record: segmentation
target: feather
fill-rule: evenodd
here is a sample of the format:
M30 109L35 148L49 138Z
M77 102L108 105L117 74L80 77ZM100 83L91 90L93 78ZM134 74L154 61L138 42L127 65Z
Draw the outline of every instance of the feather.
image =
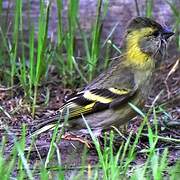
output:
M37 135L50 129L54 128L57 122L61 125L58 126L62 127L63 123L63 119L67 116L67 109L68 111L68 120L74 119L81 116L81 114L87 115L88 114L94 113L105 110L111 108L116 108L116 106L122 103L126 100L128 101L129 97L131 97L136 91L137 90L121 89L113 88L109 88L107 89L104 88L100 89L96 89L86 90L79 92L73 96L67 100L65 104L59 109L60 115L61 116L57 116L53 117L47 121L46 120L38 125L36 129L32 134Z

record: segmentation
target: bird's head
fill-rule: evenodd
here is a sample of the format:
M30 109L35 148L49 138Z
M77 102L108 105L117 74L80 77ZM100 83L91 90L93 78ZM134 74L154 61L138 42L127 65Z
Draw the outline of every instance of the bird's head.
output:
M136 65L139 66L144 65L147 60L152 61L150 60L155 60L156 55L160 55L163 58L166 51L167 43L168 40L174 33L153 20L145 17L137 17L130 21L130 22L127 28L127 31L125 39L126 47L127 59Z

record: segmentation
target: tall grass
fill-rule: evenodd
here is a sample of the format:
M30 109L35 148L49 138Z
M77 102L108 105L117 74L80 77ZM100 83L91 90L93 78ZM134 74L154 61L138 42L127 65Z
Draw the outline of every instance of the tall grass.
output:
M65 26L63 29L62 14L63 8L61 0L57 0L56 3L57 3L58 15L58 28L57 26L58 34L58 50L62 53L57 53L57 57L59 61L59 65L60 73L64 78L66 82L63 83L70 85L73 85L75 78L75 69L73 61L75 50L75 36L77 32L77 24L76 20L78 16L78 14L79 0L72 1L68 1L67 19L67 25L66 29ZM65 50L66 56L64 57L63 58L64 48ZM67 79L66 77L67 75Z
M78 74L84 82L91 81L95 74L97 70L98 61L101 48L101 43L100 41L102 25L102 21L106 15L107 12L108 2L107 0L102 3L102 0L98 0L97 5L97 9L95 23L93 23L92 29L91 31L92 33L89 39L86 34L81 28L78 19L78 1L69 1L68 6L68 26L66 32L64 27L63 29L62 26L62 3L58 0L57 0L58 14L58 21L59 19L58 28L58 42L61 52L63 52L62 49L64 47L66 51L67 56L65 57L66 59L60 54L58 54L58 57L60 65L60 72L64 77L68 75L68 73L70 78L71 79L67 78L66 82L71 85L72 85L74 80L76 80L76 76L73 75L77 72L78 72ZM82 65L78 64L75 57L75 51L74 53L76 43L74 42L76 33L78 30L83 40L83 47L81 47L85 50L86 56L86 60L82 62ZM102 14L102 9L104 10ZM72 81L68 83L69 82L68 81Z
M83 33L82 36L83 34L82 38L83 37L86 50L87 61L88 67L88 75L87 79L90 81L94 78L94 74L97 73L97 69L98 61L101 49L101 36L102 28L103 24L102 23L105 17L106 17L108 6L108 0L104 1L100 0L98 0L97 5L96 18L95 22L92 27L92 30L91 43L88 48L87 38ZM106 63L108 61L104 61L106 65Z
M153 16L153 10L154 0L146 0L146 16L150 18L151 17Z
M97 13L97 17L95 23L93 27L92 34L92 42L90 54L91 56L90 62L88 63L89 67L89 80L92 80L92 77L95 72L96 68L96 66L98 58L100 47L100 37L102 26L100 19L101 15L102 1L103 0L98 0Z
M11 48L13 49L10 49L10 54L11 70L11 86L15 85L14 84L14 78L16 71L17 57L17 53L19 38L19 32L20 20L20 16L22 11L21 10L21 3L23 2L16 0L15 14L14 18L14 22L13 37L12 47Z
M77 29L76 27L77 25L76 20L78 12L79 1L77 0L73 1L69 1L68 6L68 27L67 36L65 38L65 45L67 52L67 67L70 75L70 79L72 80L74 68L73 67L73 59L72 59L74 55L75 34ZM72 83L71 81L70 83Z
M38 31L37 50L35 50L34 33L34 25L32 24L29 25L30 29L29 34L30 34L29 39L29 43L30 44L26 45L29 49L29 54L25 52L25 44L28 44L24 40L23 24L22 1L16 0L15 5L13 26L12 41L8 39L8 38L2 29L1 29L2 46L4 49L1 48L1 64L5 64L3 65L6 66L6 72L10 71L10 85L14 87L14 79L18 79L24 91L25 95L29 99L33 98L32 109L32 114L36 113L35 112L35 108L37 95L38 87L42 80L45 76L47 72L49 64L49 60L50 54L47 53L48 47L47 43L48 23L49 19L50 3L46 7L43 1L40 1L40 12L39 21L38 26L39 24ZM7 86L8 84L8 79L4 75ZM8 52L6 56L2 53ZM5 62L5 58L8 58L8 61ZM28 54L29 61L26 59ZM9 71L7 67L11 67ZM8 62L10 62L8 66ZM36 56L37 53L37 58Z
M2 10L3 0L0 0L0 16L2 12Z
M5 179L13 178L15 173L18 179L26 178L33 179L39 177L42 179L47 179L52 172L57 178L64 179L70 168L72 172L76 171L76 174L73 174L73 179L83 178L96 179L121 179L125 178L132 179L145 179L152 178L158 180L163 179L166 177L177 177L179 164L178 162L173 166L168 166L168 148L164 148L164 150L159 151L157 144L159 137L157 129L157 121L156 112L154 108L153 113L154 124L155 128L150 125L148 121L148 115L144 115L143 120L136 134L131 131L126 137L121 138L117 138L119 130L112 131L104 136L104 146L102 147L98 139L94 134L87 123L85 118L83 117L85 123L95 146L95 150L97 151L98 161L94 167L90 164L87 166L85 162L88 157L88 152L85 148L82 158L82 164L77 165L74 167L70 164L64 167L61 162L61 153L58 148L57 144L61 141L61 139L58 133L58 123L53 133L52 138L47 156L42 159L40 156L41 163L33 168L30 162L29 153L34 146L29 146L29 152L27 152L25 137L26 128L23 125L21 138L17 141L17 139L14 135L14 146L8 159L3 158L6 144L6 138L3 136L0 146L0 174L5 173ZM146 127L148 133L146 145L140 148L141 144L138 143L144 136L142 132ZM145 160L139 164L136 163L139 155L143 156ZM51 161L55 163L53 167ZM117 143L117 140L121 140L122 141ZM32 142L33 145L37 142Z
M38 39L37 56L37 60L35 68L34 83L34 94L33 98L32 113L34 117L35 112L36 100L37 99L38 87L40 83L41 77L42 79L44 75L45 76L47 69L48 65L47 46L48 25L49 19L50 7L51 3L48 4L46 8L45 3L41 0L40 3L40 12L39 21L38 26L39 24L38 31ZM31 62L34 64L32 60ZM33 29L32 30L33 32ZM33 34L32 35L33 37ZM32 65L31 66L32 68ZM33 77L32 78L33 80Z

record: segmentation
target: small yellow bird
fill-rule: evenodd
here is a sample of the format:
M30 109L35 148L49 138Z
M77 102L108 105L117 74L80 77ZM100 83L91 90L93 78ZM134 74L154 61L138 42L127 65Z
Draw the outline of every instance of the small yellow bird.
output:
M137 114L129 104L129 102L139 107L142 107L150 92L153 84L152 76L155 70L163 59L166 52L168 38L172 36L174 33L153 20L145 17L137 17L132 19L128 25L124 41L124 51L121 57L113 63L106 71L101 74L81 91L68 97L66 102L59 110L61 118L60 121L57 116L49 119L39 124L33 134L37 135L55 127L58 122L59 126L63 126L64 119L68 111L68 121L67 126L68 130L81 130L87 128L82 118L82 114L91 128L95 130L97 129L104 130L108 129L112 126L119 127L127 122Z

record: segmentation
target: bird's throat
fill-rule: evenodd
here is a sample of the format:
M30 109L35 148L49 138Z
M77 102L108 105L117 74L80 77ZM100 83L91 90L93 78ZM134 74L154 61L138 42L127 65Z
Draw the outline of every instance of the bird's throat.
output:
M139 69L151 68L149 66L153 65L154 62L149 54L145 53L140 49L139 44L139 39L143 38L141 36L142 33L139 33L139 31L134 31L132 34L127 36L126 43L126 50L125 55L126 53L126 61L128 64L133 66Z
M132 43L127 45L126 59L127 63L128 63L136 67L141 69L141 68L145 69L144 68L150 65L152 61L151 56L150 56L147 54L143 52L142 52L137 43Z

